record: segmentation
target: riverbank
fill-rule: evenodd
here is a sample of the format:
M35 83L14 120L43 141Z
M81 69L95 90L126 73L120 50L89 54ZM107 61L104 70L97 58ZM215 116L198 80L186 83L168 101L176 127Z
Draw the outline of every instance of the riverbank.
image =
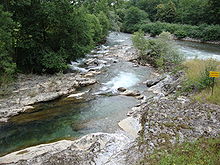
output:
M179 86L179 85L183 78L181 72L178 73L180 74L172 75L168 73L160 76L155 73L145 79L147 79L147 81L139 83L139 85L145 85L146 90L150 91L155 94L150 97L145 95L145 92L141 91L134 91L124 88L120 88L116 95L123 95L139 99L138 104L127 113L128 118L122 120L119 124L123 131L117 131L114 133L99 133L89 134L75 141L67 140L48 144L44 144L28 148L0 157L0 163L3 164L50 164L74 164L85 165L93 163L99 165L107 164L110 165L114 164L119 165L136 164L141 162L147 164L144 159L156 149L161 148L186 141L193 141L201 137L218 137L220 128L220 107L216 105L204 104L194 101L186 97L181 97L175 98L175 93ZM122 60L131 61L135 62L131 66L135 68L142 67L136 62L137 55L134 49L127 45L119 46L115 46L109 47L110 52L106 51L106 55L105 58L115 58L118 60L113 60L112 63Z
M182 38L181 39L176 37L174 37L175 40L186 41L194 42L199 43L211 44L220 45L220 41L203 41L199 39L192 38L188 37Z
M45 102L57 99L63 96L66 96L75 92L78 88L86 86L91 85L97 82L94 78L88 78L87 74L97 74L97 72L89 72L84 75L72 73L66 74L62 74L55 76L49 76L27 75L19 75L17 82L13 84L11 96L4 98L0 99L0 122L7 122L10 117L17 115L28 110L34 109L34 104L42 102Z
M86 165L92 162L96 164L114 164L118 165L133 164L141 163L147 164L147 159L149 155L153 153L155 149L160 149L164 148L187 141L194 141L202 137L205 138L214 138L219 137L220 131L220 106L196 102L186 97L180 97L176 98L172 96L175 92L175 88L168 94L165 88L172 84L173 88L177 83L181 79L167 75L160 78L145 82L149 87L149 84L154 84L149 89L158 95L142 101L128 113L129 118L119 123L126 132L117 132L113 134L100 133L90 134L83 137L75 141L61 141L49 144L44 144L39 146L27 148L21 151L15 152L0 158L0 163L19 164L61 164L59 163L70 164L74 163L81 165ZM137 136L133 136L132 129L136 130ZM138 127L137 127L138 123L142 124Z
M25 94L36 88L35 85L39 84L43 85L47 88L44 84L51 84L45 82L49 82L53 81L55 85L57 81L61 81L58 86L53 86L54 89L58 88L60 84L68 83L68 86L73 86L72 80L79 76L84 80L83 78L88 77L95 79L96 75L101 72L106 70L99 69L98 71L88 70L92 68L87 66L85 70L80 67L78 67L74 64L73 69L79 70L83 70L83 73L78 74L70 73L65 75L51 76L53 77L43 76L36 77L34 76L27 77L18 82L20 85L21 89L27 86L31 86L26 89L24 93L19 94L26 96ZM137 58L134 49L127 45L117 45L104 49L106 50L98 50L94 55L90 54L88 59L82 63L86 63L92 65L102 62L107 66L110 64L120 63L120 61L129 61L133 60ZM11 154L5 156L1 158L0 163L19 163L24 159L28 161L33 160L36 156L36 152L42 158L42 154L48 153L51 157L54 153L54 146L58 146L63 145L59 150L55 147L56 152L59 152L64 149L68 150L68 148L72 143L74 146L75 142L73 141L68 141L66 146L66 141L62 141L54 143L42 145L34 147L24 149L23 151L19 151L15 154L10 157ZM134 138L138 136L137 135L138 130L136 130L139 126L138 120L131 120L133 119L121 122L120 126L126 129L131 132L127 134L125 132L121 133L108 134L104 133L99 133L95 135L92 134L85 137L82 137L80 141L81 145L85 145L84 139L87 137L92 140L96 136L97 138L101 138L100 143L104 145L103 138L104 137L108 138L107 139L106 145L110 143L120 150L121 150L121 145L114 145L115 141L120 141L120 144L127 144L135 139ZM125 97L134 97L138 100L142 100L146 99L141 92L135 90L127 89L126 88L135 83L130 84L126 82L125 88L120 88L117 93L113 93L113 95L117 95ZM118 84L120 85L124 80L116 79L113 76L113 80L108 81L115 84L109 84L110 89L116 92ZM66 99L74 97L79 98L89 97L82 95L76 91L77 87L78 86L74 87L73 92L63 95L68 97ZM92 95L105 95L111 92L107 89L97 93L90 93L89 98ZM138 65L128 62L129 66L134 68L135 71L140 69ZM99 142L95 139L91 144L87 144L88 146L92 146ZM90 58L90 57L99 56L102 60ZM87 154L89 148L84 148L86 149L80 152L86 152ZM113 154L114 150L110 149L109 154ZM125 81L130 81L125 75L126 80ZM41 93L35 93L37 97ZM100 68L99 64L95 68ZM123 67L120 67L121 71L123 71ZM132 73L128 75L133 77ZM102 52L106 55L103 57ZM137 78L132 78L136 81ZM33 108L30 112L35 110ZM23 91L22 89L17 91ZM80 148L78 148L76 154ZM94 72L95 74L90 75ZM135 126L135 129L132 127ZM145 69L149 69L148 67ZM102 147L106 147L105 145Z

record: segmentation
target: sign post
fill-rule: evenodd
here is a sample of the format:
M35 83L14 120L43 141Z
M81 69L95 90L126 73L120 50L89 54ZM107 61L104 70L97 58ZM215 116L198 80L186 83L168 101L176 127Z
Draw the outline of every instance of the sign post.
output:
M216 78L220 77L220 72L214 71L210 71L209 73L209 77L212 77L213 78L212 89L212 94L213 96L214 88L215 78Z

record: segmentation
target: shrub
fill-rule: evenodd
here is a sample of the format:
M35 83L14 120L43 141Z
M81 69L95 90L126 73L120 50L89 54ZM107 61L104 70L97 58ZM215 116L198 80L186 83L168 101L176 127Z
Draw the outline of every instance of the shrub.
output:
M159 22L155 22L153 23L141 24L137 30L139 29L145 32L145 33L149 33L150 35L154 37L158 35L164 31L170 32L170 33L174 34L177 38L181 39L182 38L189 37L202 40L205 41L216 41L220 40L220 25L211 25L203 24L199 26L185 25L178 24L164 23Z
M65 54L66 54L64 50L60 50L62 51L56 52L49 51L44 53L42 58L41 61L40 61L44 69L43 71L47 73L51 73L51 74L53 73L60 72L66 69L67 69L66 59Z
M137 49L139 52L140 57L143 58L144 55L147 49L147 41L144 37L144 33L141 31L137 32L136 31L132 37L133 44L136 49L137 47Z
M174 35L179 39L181 39L187 37L187 33L183 30L178 30L174 32Z
M144 33L142 32L136 32L132 38L133 43L135 47L139 50L140 60L145 61L149 63L155 67L160 68L166 70L170 70L181 63L183 59L180 53L175 49L173 44L171 40L172 37L170 33L166 32L161 33L157 39L145 39L144 37Z
M202 32L203 32L202 39L202 40L206 41L215 40L213 41L218 40L220 40L220 25L210 25L212 26L208 26L204 28Z

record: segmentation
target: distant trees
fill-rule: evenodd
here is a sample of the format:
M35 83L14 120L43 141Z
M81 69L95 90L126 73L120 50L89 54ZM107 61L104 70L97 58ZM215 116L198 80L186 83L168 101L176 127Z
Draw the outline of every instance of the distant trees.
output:
M148 15L145 11L139 9L139 8L133 6L131 7L126 11L124 21L125 19L124 25L124 29L126 29L126 31L130 32L134 32L138 30L138 24L145 23L149 22Z
M218 0L208 0L207 9L208 17L209 15L208 20L209 20L208 23L219 24L220 24L220 1Z
M176 10L176 5L171 1L169 1L169 2L165 4L161 4L157 5L157 8L156 6L157 12L156 17L158 21L163 21L171 23L171 22L175 22L176 16L177 15Z
M144 11L147 12L151 21L162 21L167 22L187 24L196 25L207 23L208 24L219 24L220 22L220 1L218 0L130 0L128 4L127 2L128 7L135 6Z

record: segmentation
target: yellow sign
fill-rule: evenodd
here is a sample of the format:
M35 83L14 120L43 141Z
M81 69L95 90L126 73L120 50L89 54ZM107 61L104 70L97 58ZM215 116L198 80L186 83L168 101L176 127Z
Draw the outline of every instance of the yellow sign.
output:
M217 77L215 78L220 77L220 72L214 71L210 71L209 74L210 72L209 77Z

